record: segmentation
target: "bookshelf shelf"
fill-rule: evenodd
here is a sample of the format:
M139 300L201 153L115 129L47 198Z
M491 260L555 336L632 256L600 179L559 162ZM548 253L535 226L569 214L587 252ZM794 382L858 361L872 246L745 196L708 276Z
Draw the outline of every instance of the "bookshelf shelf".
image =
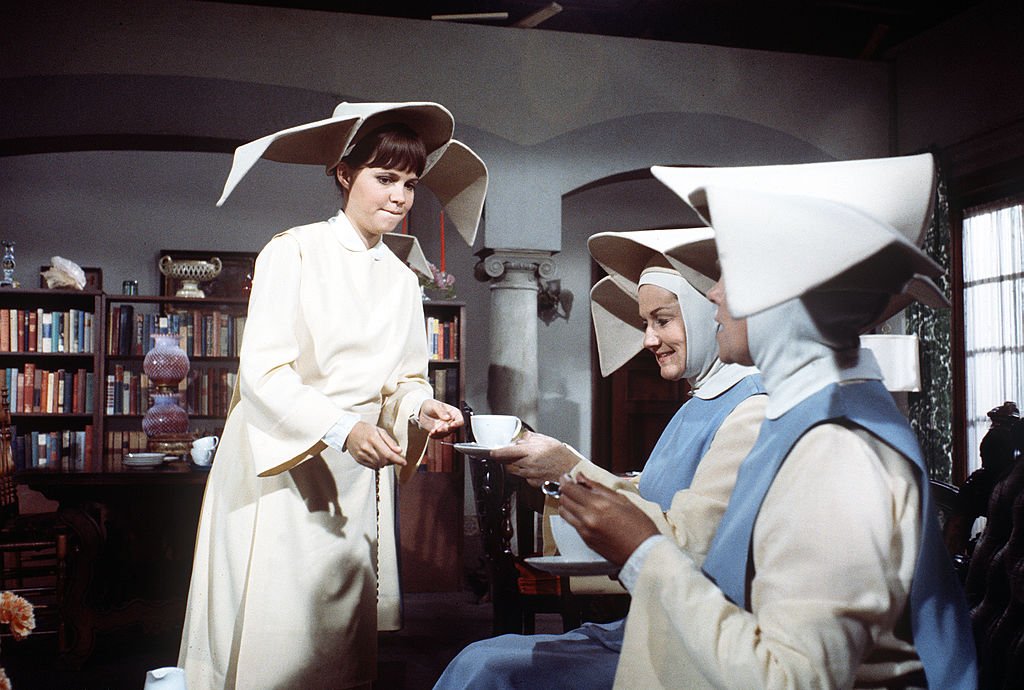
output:
M98 319L102 298L101 292L54 289L20 289L2 288L0 292L0 383L8 392L12 418L12 448L17 471L34 468L57 470L83 469L99 452L95 431L99 422L98 413L99 393L95 384L101 365L98 344L103 329Z
M144 355L152 346L154 333L178 333L181 346L190 359L189 375L182 384L180 403L188 410L191 432L198 435L221 434L236 371L248 303L247 298L184 298L172 296L141 296L109 295L104 300L102 318L105 325L102 358L104 389L103 406L105 422L102 441L104 468L119 467L122 453L145 449L146 438L141 429L142 418L149 405L149 383L143 372Z

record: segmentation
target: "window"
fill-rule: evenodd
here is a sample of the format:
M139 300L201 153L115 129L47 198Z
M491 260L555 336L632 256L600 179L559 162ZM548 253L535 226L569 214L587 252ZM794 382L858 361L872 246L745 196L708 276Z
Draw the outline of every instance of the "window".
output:
M964 307L964 340L967 428L968 474L980 466L978 446L990 423L985 413L1010 399L1024 407L1024 198L1015 198L971 208L965 211L962 231Z

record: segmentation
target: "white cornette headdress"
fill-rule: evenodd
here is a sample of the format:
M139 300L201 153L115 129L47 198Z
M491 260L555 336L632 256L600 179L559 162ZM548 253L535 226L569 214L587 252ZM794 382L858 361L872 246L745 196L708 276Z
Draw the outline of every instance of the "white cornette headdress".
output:
M918 248L930 216L934 187L934 162L930 153L916 156L812 164L732 168L652 168L652 173L685 201L715 230L719 263L727 286L730 311L737 317L745 317L817 289L909 295L932 306L949 306L945 297L930 278L942 274L942 268ZM683 247L666 249L666 256L675 263L686 263Z
M643 349L643 331L640 327L637 302L638 285L649 282L664 287L674 293L679 301L687 334L685 376L689 379L700 379L711 371L717 358L713 321L714 307L704 296L714 283L715 267L713 231L707 228L598 233L588 240L588 246L593 257L610 275L596 284L591 292L591 306L602 376L607 376L627 362ZM700 266L707 274L686 265L681 272L671 269L661 252L661 247L679 245L683 241L690 248L693 266ZM657 279L659 273L670 273L673 278L669 283Z
M333 174L333 170L358 140L359 132L368 132L384 124L401 123L415 130L426 146L427 161L419 183L427 186L438 198L448 217L468 244L473 245L487 189L488 177L486 165L470 148L453 138L454 120L450 112L440 104L425 102L391 103L343 103L337 106L330 118L288 128L240 146L235 151L232 167L217 205L221 206L238 183L260 158L289 163L323 165L328 174Z

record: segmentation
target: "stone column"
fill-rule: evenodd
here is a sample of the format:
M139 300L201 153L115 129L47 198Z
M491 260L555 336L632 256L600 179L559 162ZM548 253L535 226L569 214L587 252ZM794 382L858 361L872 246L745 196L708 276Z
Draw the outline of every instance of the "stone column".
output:
M490 339L490 363L488 373L488 402L491 412L497 414L514 414L533 427L537 426L539 388L538 381L537 303L539 280L550 280L555 274L556 266L551 252L539 250L495 249L483 255L475 271L477 279L491 282Z

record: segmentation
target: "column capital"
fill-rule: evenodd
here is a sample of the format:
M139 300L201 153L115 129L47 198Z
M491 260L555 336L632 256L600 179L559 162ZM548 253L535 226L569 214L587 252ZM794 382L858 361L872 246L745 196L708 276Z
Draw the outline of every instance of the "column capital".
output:
M474 277L483 282L502 282L509 279L515 280L514 273L520 278L530 277L534 280L530 281L536 286L538 280L549 280L554 277L557 267L552 251L520 249L486 249L476 254L481 259L474 268Z

